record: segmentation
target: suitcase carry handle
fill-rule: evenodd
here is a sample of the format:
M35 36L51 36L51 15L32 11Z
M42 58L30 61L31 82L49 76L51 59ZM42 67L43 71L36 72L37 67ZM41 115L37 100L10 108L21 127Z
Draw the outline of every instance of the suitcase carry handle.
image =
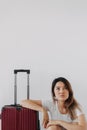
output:
M27 72L25 73L30 74L30 70L18 69L19 70L14 70L14 74L17 74L19 72Z
M30 70L19 69L15 69L14 72L15 77L14 78L14 105L17 105L17 73L20 72L26 72L27 74L27 99L29 99L29 78Z

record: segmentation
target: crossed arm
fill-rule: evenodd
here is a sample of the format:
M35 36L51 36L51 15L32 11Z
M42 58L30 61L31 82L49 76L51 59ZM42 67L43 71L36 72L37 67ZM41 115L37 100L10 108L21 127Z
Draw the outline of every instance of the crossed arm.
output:
M82 119L80 120L84 120L79 122L74 123L70 123L60 120L50 120L47 125L47 128L52 125L59 125L63 127L68 130L87 130L86 123L86 121L84 119L84 115L82 115L78 117Z
M63 127L68 130L87 130L86 125L86 120L84 115L83 114L78 117L78 122L76 123L71 123L60 120L49 120L49 118L47 110L42 106L42 102L39 100L23 100L22 102L21 100L21 105L24 107L34 110L42 112L43 116L43 119L42 124L44 128L48 128L50 126L54 125L58 125Z

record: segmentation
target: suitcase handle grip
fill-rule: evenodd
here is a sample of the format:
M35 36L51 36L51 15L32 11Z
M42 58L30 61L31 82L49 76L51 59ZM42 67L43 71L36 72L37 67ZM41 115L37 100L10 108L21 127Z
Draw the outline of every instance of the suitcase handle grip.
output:
M19 69L15 69L17 70L14 70L14 74L17 74L19 72L27 72L25 73L30 74L30 70Z

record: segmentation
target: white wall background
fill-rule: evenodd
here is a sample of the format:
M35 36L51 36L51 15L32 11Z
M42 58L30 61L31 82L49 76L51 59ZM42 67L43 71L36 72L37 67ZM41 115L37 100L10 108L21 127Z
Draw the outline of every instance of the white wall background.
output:
M30 97L34 99L41 99L45 98L46 99L51 97L50 91L51 87L51 83L54 78L61 76L65 77L71 82L74 92L76 98L84 107L85 111L87 111L87 106L86 102L87 96L87 57L87 0L72 0L74 1L66 0L37 0L4 0L0 2L0 110L3 105L13 103L13 95L14 79L13 70L18 68L29 69L31 70L30 79ZM24 87L26 87L24 81L24 77L20 76L20 81L23 83L19 83L22 89L20 90L22 94L21 95L19 91L19 97L24 98L26 92ZM22 99L18 98L19 102ZM24 92L24 97L23 95Z

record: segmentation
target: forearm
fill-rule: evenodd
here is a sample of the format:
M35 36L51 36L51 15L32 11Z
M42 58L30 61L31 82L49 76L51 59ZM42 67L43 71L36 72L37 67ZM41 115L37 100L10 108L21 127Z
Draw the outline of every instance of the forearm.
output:
M47 123L47 128L50 126L54 125L58 125L63 127L68 130L87 130L86 125L86 123L80 124L78 122L74 123L71 123L59 120L49 120L48 125Z
M35 103L31 100L23 100L22 102L21 100L21 105L26 108L27 108L38 111L43 112L43 108L44 109L41 105Z
M68 130L86 130L86 125L84 124L85 125L81 125L77 123L70 123L63 121L56 121L59 123L57 124L63 127Z

